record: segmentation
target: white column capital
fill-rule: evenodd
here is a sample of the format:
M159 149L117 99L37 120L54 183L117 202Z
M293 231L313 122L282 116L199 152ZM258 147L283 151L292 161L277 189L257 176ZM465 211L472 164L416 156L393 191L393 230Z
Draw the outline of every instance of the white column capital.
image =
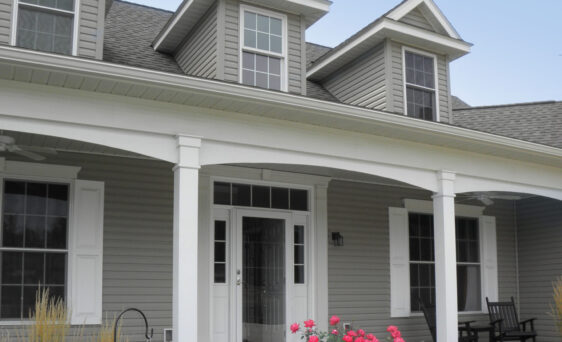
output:
M456 177L456 174L451 171L441 170L437 172L438 185L439 189L432 197L434 199L440 197L449 197L454 198L455 196L454 185Z
M201 137L186 135L176 135L178 159L177 163L173 169L182 168L199 169L200 165L199 152L201 147L202 141Z

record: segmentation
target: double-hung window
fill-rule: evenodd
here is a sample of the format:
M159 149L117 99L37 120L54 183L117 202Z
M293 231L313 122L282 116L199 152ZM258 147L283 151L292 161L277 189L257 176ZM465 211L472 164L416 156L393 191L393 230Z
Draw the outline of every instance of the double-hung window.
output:
M411 311L415 312L420 311L419 302L429 305L435 305L435 260L433 226L433 216L428 214L409 213L410 291ZM457 285L458 311L481 311L481 295L479 239L479 227L477 218L470 218L456 217Z
M435 70L435 57L424 54L411 52L413 51L404 50L405 89L406 111L407 115L413 117L431 121L437 119L437 96Z
M276 90L285 90L286 86L285 71L286 59L285 42L286 38L285 27L286 18L287 17L245 6L241 6L241 16L242 20L241 29L241 83L247 85Z
M17 28L15 44L20 47L43 51L71 55L73 52L73 48L75 17L75 0L18 0L17 15Z
M64 300L66 295L68 249L67 244L69 212L69 184L5 179L3 183L2 206L2 220L0 240L0 320L22 320L27 318L34 305L38 291L48 289L51 296Z

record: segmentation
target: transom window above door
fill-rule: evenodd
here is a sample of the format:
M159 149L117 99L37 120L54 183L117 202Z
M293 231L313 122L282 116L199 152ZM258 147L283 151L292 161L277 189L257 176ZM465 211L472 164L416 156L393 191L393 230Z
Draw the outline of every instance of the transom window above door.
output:
M415 53L405 49L404 54L404 67L405 73L404 80L405 86L406 112L408 116L428 120L437 120L437 104L436 106L437 96L435 74L435 57L419 53Z
M300 211L309 211L309 205L308 190L280 187L260 185L220 182L214 182L213 187L213 203L219 205L226 205L261 208L282 209Z
M286 17L246 6L241 6L242 29L241 36L241 83L262 88L276 90L284 90L286 82L284 74L286 58L286 52L284 46L286 37L285 30L285 25Z
M75 0L17 0L17 14L16 39L15 44L20 47L43 51L69 55L73 53L73 48L75 12Z

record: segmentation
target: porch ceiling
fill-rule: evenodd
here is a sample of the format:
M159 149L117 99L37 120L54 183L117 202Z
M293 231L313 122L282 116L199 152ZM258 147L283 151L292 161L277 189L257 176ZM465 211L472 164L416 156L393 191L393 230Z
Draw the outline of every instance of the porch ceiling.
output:
M100 145L74 140L50 136L5 130L0 130L0 135L5 135L14 138L17 146L28 146L53 149L62 152L69 152L93 154L134 158L139 158L148 159L148 157L131 152ZM0 152L0 156L8 157L12 154L8 152ZM48 159L48 155L39 153Z

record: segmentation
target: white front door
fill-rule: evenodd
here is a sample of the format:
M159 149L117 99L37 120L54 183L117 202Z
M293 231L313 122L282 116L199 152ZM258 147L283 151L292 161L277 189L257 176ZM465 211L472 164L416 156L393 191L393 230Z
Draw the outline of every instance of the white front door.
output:
M274 211L235 209L235 230L236 238L234 270L236 301L236 342L286 342L287 324L292 317L290 308L292 304L290 300L294 279L294 255L293 251L294 235L293 219L290 213Z

